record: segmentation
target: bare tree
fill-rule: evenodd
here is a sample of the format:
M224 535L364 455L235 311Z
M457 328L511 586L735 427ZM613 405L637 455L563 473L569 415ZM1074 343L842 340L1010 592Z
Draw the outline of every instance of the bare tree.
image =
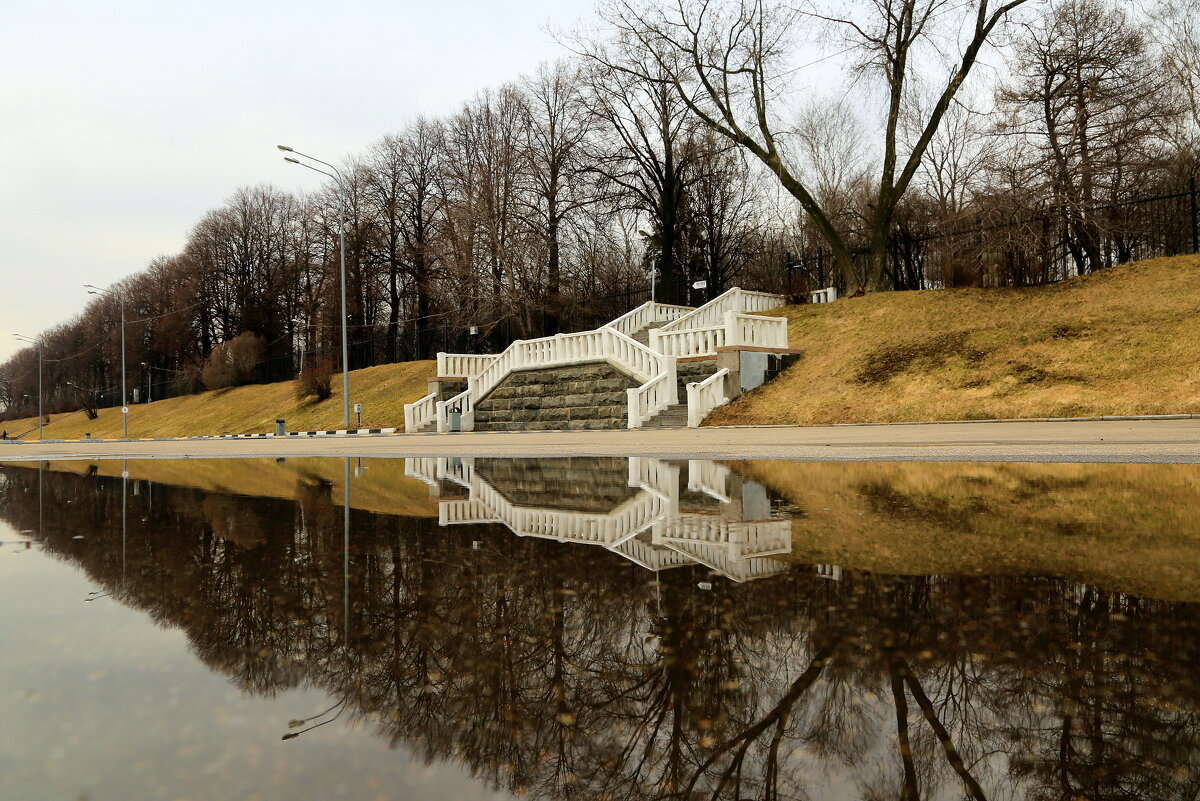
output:
M867 288L879 288L884 271L888 231L898 203L914 178L922 158L953 99L969 75L984 45L1010 13L1028 0L1012 0L997 5L981 0L951 6L949 0L869 0L855 17L821 10L803 11L764 0L690 0L645 4L632 0L605 0L599 14L613 31L618 47L581 42L580 51L610 69L668 86L704 124L742 146L765 163L803 207L829 245L850 282L855 282L851 250L810 185L786 160L773 103L785 87L790 39L802 23L830 22L840 28L859 55L863 72L882 80L886 91L882 154L870 231L871 262L867 276ZM949 70L926 113L917 138L904 148L899 127L917 91L914 76L918 69L927 74L934 68L930 58L921 59L923 49L963 23L969 29L962 49L950 58Z

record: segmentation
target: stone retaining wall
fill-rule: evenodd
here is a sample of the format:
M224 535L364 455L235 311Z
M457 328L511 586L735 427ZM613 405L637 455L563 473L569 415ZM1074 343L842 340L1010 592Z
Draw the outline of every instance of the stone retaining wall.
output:
M475 431L536 430L624 429L627 425L628 413L627 389L636 387L640 384L607 362L549 369L517 371L511 374L475 406Z

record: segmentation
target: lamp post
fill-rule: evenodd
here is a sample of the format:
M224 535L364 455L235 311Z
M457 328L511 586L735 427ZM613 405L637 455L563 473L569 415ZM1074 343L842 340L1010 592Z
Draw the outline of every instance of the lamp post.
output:
M125 300L123 294L118 295L111 290L107 290L91 285L85 284L89 294L106 297L115 297L119 301L121 318L121 381L122 385L121 406L123 430L123 438L128 438L127 412L126 369L125 328Z
M38 357L38 437L39 441L43 439L43 358L42 343L39 341L21 334L13 334L19 340L36 346Z
M332 172L313 166L290 156L283 157L286 162L304 167L333 179L338 186L339 206L338 233L340 269L342 364L343 370L343 412L345 429L350 429L349 358L347 324L347 300L344 231L346 211L345 207L347 186L340 171L332 164L302 153L286 145L276 145L280 151L293 154L328 167Z

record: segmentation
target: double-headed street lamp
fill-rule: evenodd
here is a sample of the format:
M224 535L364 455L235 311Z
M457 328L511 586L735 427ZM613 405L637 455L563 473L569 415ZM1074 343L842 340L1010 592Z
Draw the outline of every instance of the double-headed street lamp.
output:
M340 171L332 164L302 153L286 145L276 145L279 150L296 155L329 168L330 172L289 156L284 157L284 161L304 167L324 175L334 180L338 187L339 205L338 233L339 245L341 300L341 323L344 429L350 429L349 358L347 324L347 300L344 231L346 213L345 202L348 188Z
M88 294L106 297L115 298L119 301L121 318L121 406L123 430L123 437L128 439L128 432L127 417L128 413L126 383L125 315L125 299L123 294L119 294L110 289L106 290L86 283L84 287L88 290Z
M43 440L43 383L42 379L43 373L43 353L41 341L21 334L13 334L18 340L36 346L38 357L38 439Z

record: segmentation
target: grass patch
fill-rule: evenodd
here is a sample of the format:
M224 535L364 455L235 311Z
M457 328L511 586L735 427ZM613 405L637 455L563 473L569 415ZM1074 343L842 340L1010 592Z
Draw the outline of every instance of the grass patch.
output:
M334 394L326 401L296 400L295 381L237 387L130 406L128 424L130 437L138 438L274 432L276 418L285 418L289 430L339 429L343 425L341 373L333 375ZM428 360L385 365L350 371L351 402L363 404L362 427L403 427L403 406L427 394L426 382L435 376L436 362ZM88 432L93 438L110 439L122 436L120 408L100 409L97 420L88 420L82 412L54 415L43 431L46 439L80 439ZM36 417L0 423L13 436L24 433L24 439L37 439ZM351 425L357 421L352 414Z
M790 345L804 356L776 379L713 412L706 424L819 424L932 420L1200 413L1200 256L1180 256L1133 263L1049 286L1018 289L961 289L880 293L823 304L794 306L765 312L788 319Z

